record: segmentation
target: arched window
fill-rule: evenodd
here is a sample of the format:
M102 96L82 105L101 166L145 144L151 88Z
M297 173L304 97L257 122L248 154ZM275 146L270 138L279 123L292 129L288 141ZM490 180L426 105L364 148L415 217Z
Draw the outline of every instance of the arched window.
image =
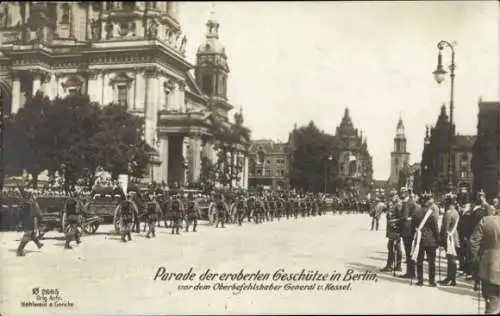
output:
M212 76L210 75L204 75L202 78L202 89L204 93L208 95L212 95L212 86L213 88Z
M61 5L61 24L69 24L70 20L70 9L69 4L65 3Z

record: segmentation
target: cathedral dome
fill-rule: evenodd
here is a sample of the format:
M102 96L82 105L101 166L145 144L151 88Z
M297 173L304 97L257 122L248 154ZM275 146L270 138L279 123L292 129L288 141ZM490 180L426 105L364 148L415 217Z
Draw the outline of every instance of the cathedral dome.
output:
M199 46L197 51L197 55L205 55L203 54L210 55L217 54L226 57L225 49L219 39L219 23L215 17L213 11L212 14L206 25L207 27L207 31L205 41Z
M199 47L198 46L197 55L204 54L217 54L226 56L225 51L225 49L221 42L216 38L207 38Z

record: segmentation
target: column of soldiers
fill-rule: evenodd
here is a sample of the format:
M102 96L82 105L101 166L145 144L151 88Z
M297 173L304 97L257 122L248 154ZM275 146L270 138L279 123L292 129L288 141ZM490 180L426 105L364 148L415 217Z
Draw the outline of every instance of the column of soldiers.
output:
M341 208L347 208L349 213L363 212L362 203L358 202L351 198L343 200L336 198L331 198L327 203L327 196L323 194L296 194L289 192L239 192L228 198L225 194L213 192L210 198L211 202L208 208L208 216L210 221L216 228L235 223L240 226L245 222L259 224L276 220L325 215L328 210L335 214L342 214ZM140 233L140 222L144 223L145 238L156 237L156 226L160 226L161 219L165 221L165 226L171 228L172 234L180 234L183 221L186 233L192 225L192 231L196 232L201 213L199 201L202 196L190 193L183 199L178 192L167 197L162 190L150 190L146 195L144 200L138 199L137 192L132 191L116 205L115 213L118 217L119 234L122 242L132 241L132 232ZM82 227L82 219L84 211L84 200L88 200L90 192L74 192L67 196L62 193L52 192L31 192L26 191L23 200L24 218L23 225L25 232L19 246L18 255L24 255L24 248L31 239L41 248L43 245L38 238L43 235L39 231L43 215L37 202L36 196L43 197L52 194L65 200L62 212L65 238L65 249L72 249L70 242L81 243Z
M423 266L425 257L428 263L428 283L430 287L441 286L456 286L457 276L460 270L465 276L465 280L472 280L474 284L474 291L479 291L480 287L486 302L486 313L500 314L500 238L500 207L497 198L493 199L491 205L487 202L484 192L480 192L475 195L473 201L469 201L469 196L465 191L456 194L449 193L442 200L439 207L431 193L427 193L417 196L403 187L398 194L394 193L392 197L386 201L378 201L372 212L374 218L382 209L386 212L387 224L386 231L388 255L386 265L380 271L385 272L391 272L402 271L403 257L406 263L405 272L400 277L410 279L412 284L414 278L419 286L424 285ZM446 259L446 277L441 280L441 256ZM438 266L439 281L436 280L436 259Z

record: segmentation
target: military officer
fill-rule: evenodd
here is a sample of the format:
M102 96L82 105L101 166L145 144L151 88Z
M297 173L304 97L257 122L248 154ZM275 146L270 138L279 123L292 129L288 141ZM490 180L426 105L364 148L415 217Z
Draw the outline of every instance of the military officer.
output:
M396 206L399 210L396 212L401 212L402 216L402 221L401 226L400 233L403 243L406 256L406 273L400 277L413 279L415 276L415 268L414 263L411 259L411 252L413 239L415 231L415 226L412 222L413 215L417 209L417 205L415 201L411 199L407 187L402 187L400 193L400 201L397 202Z
M411 253L411 260L416 260L417 285L422 286L423 284L423 269L424 255L427 257L429 278L429 286L434 287L436 286L435 277L435 273L436 251L438 247L439 237L439 211L435 206L432 196L426 196L422 202L422 207L417 209L414 214L412 224L415 235L414 247Z
M472 260L478 267L478 276L481 281L481 291L486 303L485 314L489 314L496 315L500 314L500 239L497 237L500 236L500 215L489 216L483 217L475 228L470 239L470 248Z
M236 217L236 221L237 221L239 226L241 226L246 213L247 213L246 209L246 205L245 200L243 195L240 195L237 199L234 204L234 209L235 207L234 213Z
M192 193L188 193L188 200L186 204L186 226L185 231L188 232L190 224L193 223L193 232L196 232L197 225L198 219L200 216L199 208L195 199L194 198Z
M380 270L383 272L401 271L402 254L400 240L400 230L401 216L400 209L396 207L395 202L397 202L396 197L393 197L393 201L389 200L387 206L387 211L386 216L387 220L386 227L386 236L388 240L387 244L388 254L387 262L385 267Z
M17 251L17 256L25 256L24 247L32 240L37 246L40 250L44 245L39 241L37 232L39 228L38 226L42 219L42 214L38 205L35 199L30 192L22 192L22 200L20 204L20 210L22 222L24 233L20 241Z
M457 209L457 203L455 198L453 195L449 195L445 201L445 208L446 210L443 217L440 234L440 245L446 250L447 266L447 277L438 283L444 286L456 286L457 261L460 245L459 235L457 229L459 221L459 213Z

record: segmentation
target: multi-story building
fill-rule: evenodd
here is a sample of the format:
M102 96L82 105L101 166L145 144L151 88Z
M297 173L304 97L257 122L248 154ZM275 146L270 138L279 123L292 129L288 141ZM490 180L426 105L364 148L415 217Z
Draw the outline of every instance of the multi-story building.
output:
M158 158L152 161L149 180L181 184L199 182L202 154L215 159L218 141L215 130L221 127L229 129L231 125L227 114L233 107L227 99L227 83L229 71L225 49L219 40L219 24L215 18L208 20L206 39L198 48L195 66L186 60L186 39L178 20L179 6L177 2L109 1L105 2L7 2L0 5L1 18L0 33L1 38L0 55L0 87L9 100L7 113L15 113L39 90L52 99L79 92L89 95L91 101L104 106L111 103L123 105L132 113L144 118L145 140L157 150ZM248 164L245 155L248 143L243 139L230 159L236 160L245 166L242 170L247 175ZM240 186L246 187L246 176L242 176Z
M464 188L471 191L474 178L471 167L473 147L476 137L472 135L461 135L455 133L455 125L450 131L450 122L444 105L442 105L440 114L434 127L427 127L421 164L421 173L422 189L426 191L432 191L438 193L442 193L447 192L448 188L450 140L453 139L451 146L452 162L451 168L452 172L452 183L455 188Z
M340 125L337 127L334 139L335 146L331 150L333 163L336 164L338 177L335 182L335 186L338 193L347 194L351 194L365 196L370 192L372 180L372 158L368 152L367 141L358 130L354 128L348 109L346 108Z
M391 171L390 176L388 182L388 187L399 189L398 186L402 173L407 173L409 167L410 153L406 150L407 140L405 134L404 124L401 118L397 122L396 133L393 141L394 143L394 148L392 153L391 151Z
M249 162L249 173L248 182L250 188L262 187L274 190L289 189L289 183L288 175L289 167L289 158L286 150L287 144L264 139L265 140L253 140L248 154Z
M500 102L488 102L480 100L478 105L479 109L477 129L477 137L473 151L472 167L474 174L474 191L484 190L489 199L500 194Z

